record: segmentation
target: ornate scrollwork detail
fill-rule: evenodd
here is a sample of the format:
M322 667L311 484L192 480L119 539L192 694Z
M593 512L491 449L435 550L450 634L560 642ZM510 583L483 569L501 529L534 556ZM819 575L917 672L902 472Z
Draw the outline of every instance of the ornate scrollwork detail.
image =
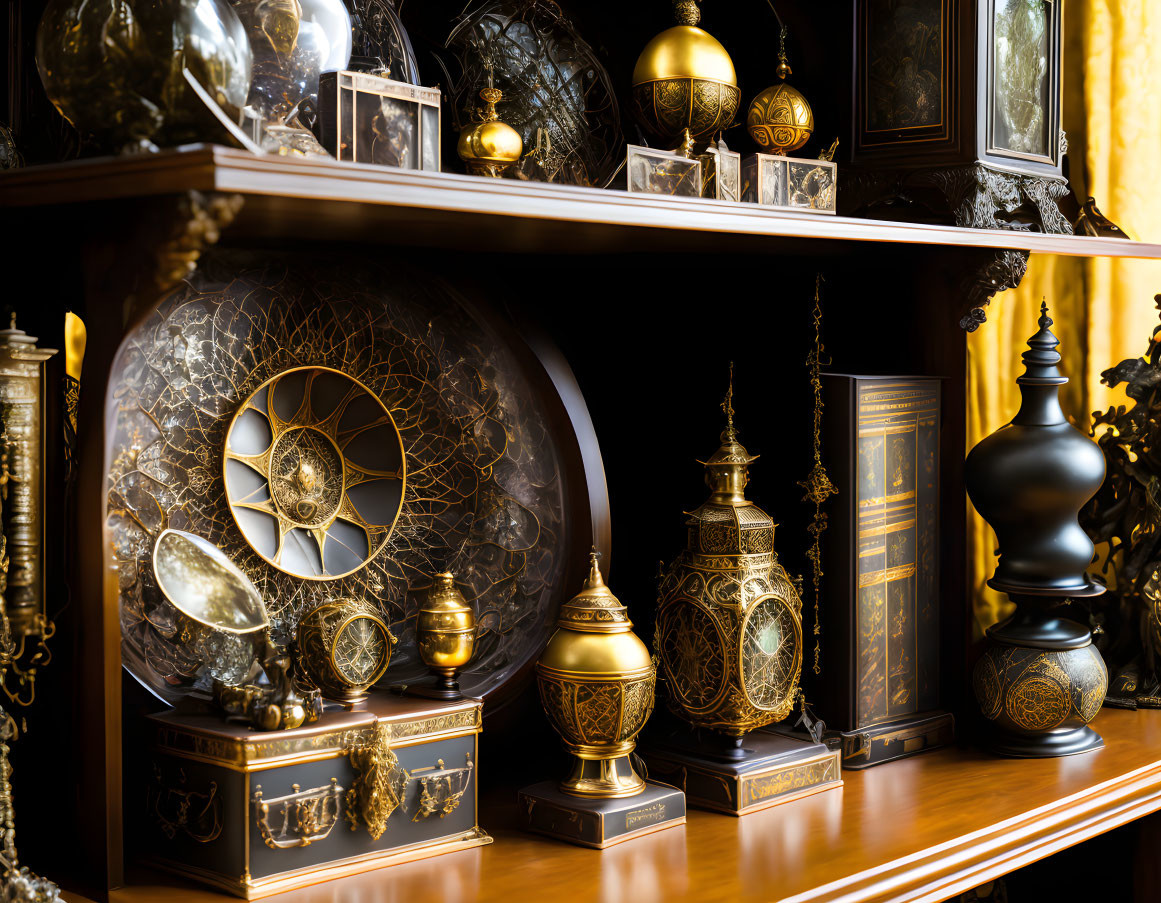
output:
M154 781L148 795L148 807L163 834L172 841L180 832L199 843L209 843L217 839L223 828L223 805L216 782L210 781L203 791L186 788L187 779L184 770L178 772L179 786L166 786L159 768L154 766Z
M419 777L420 789L419 807L411 821L416 822L438 813L439 818L444 818L456 809L469 786L474 765L470 752L466 756L466 766L459 768L447 768L443 759L439 759L435 768ZM419 775L422 770L418 770L412 774Z
M297 783L292 785L292 793L268 800L264 798L261 785L256 786L253 796L257 825L264 843L272 849L282 850L308 846L327 837L339 819L344 790L333 777L328 785L303 791ZM275 814L275 824L270 823L271 809Z
M357 829L361 820L373 840L378 840L385 830L389 818L397 808L402 806L409 775L400 765L397 757L390 747L391 732L388 724L381 722L368 732L369 738L349 750L349 761L359 774L346 796L347 808L346 813L352 831Z

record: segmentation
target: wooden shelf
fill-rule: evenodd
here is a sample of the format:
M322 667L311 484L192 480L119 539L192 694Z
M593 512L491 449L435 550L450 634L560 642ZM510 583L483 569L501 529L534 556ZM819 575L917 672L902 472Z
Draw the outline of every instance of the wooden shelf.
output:
M1161 808L1161 712L1104 710L1093 725L1105 738L1106 749L1077 757L1039 760L1001 759L973 749L948 749L859 772L844 772L844 787L740 818L691 810L687 824L598 852L523 833L511 827L515 803L514 789L481 800L481 822L496 838L490 846L346 878L272 898L280 903L477 901L487 903L550 899L554 903L620 903L624 901L815 901L929 903L945 899ZM148 903L181 900L185 903L223 903L229 897L152 875L112 894L113 903Z
M601 251L718 249L798 252L797 243L840 242L884 242L969 248L1003 248L1062 255L1161 258L1161 244L1025 232L972 229L773 211L751 204L671 198L550 184L490 179L447 173L426 173L321 160L256 155L220 146L195 145L152 155L99 158L21 169L0 175L0 207L21 208L106 202L194 191L243 194L248 200L230 233L275 238L292 236L366 242L422 243L483 249Z

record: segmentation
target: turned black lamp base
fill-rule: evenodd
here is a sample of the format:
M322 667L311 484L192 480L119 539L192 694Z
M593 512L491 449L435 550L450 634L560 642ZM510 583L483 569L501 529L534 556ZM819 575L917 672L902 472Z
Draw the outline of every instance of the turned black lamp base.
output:
M1104 744L1100 735L1089 726L1050 731L1032 735L1012 732L993 727L985 737L985 745L992 751L1003 755L1020 758L1060 757L1079 754L1102 748Z
M1057 616L1054 610L1062 599L1052 597L1009 592L1018 609L1014 616L986 631L990 643L975 668L973 679L976 698L989 725L982 740L995 753L1017 757L1059 757L1087 752L1103 747L1102 738L1088 726L1102 706L1108 682L1107 670L1101 655L1092 644L1090 632L1082 624ZM1095 587L1085 595L1093 595L1104 589Z

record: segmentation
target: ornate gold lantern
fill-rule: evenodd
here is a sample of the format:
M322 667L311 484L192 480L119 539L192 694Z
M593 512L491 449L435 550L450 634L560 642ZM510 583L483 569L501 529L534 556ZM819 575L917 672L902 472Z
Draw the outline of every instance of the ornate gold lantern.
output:
M298 662L322 695L354 707L365 700L368 688L381 677L389 665L392 646L397 640L374 608L366 602L346 598L327 601L310 612L299 622L297 634Z
M714 729L729 738L739 757L744 733L786 718L797 699L801 660L801 599L774 551L774 523L771 517L744 497L749 465L755 460L737 440L733 419L732 383L722 406L727 419L721 447L705 463L711 496L688 516L688 547L664 573L660 587L656 635L662 676L668 687L668 705L675 714L696 727Z
M582 591L561 608L557 629L536 666L542 705L574 760L571 772L559 786L563 792L583 797L614 798L637 795L645 789L645 783L635 772L628 757L654 706L655 670L648 648L633 632L626 609L604 584L594 550L591 554L591 569Z
M515 128L501 121L495 105L503 98L502 92L490 85L479 93L486 105L481 120L467 126L460 134L457 149L458 154L471 174L498 178L510 167L520 159L523 153L523 140Z
M647 44L637 60L633 74L633 105L637 117L648 130L663 139L677 141L684 135L684 145L701 142L731 125L739 105L740 96L735 69L728 52L712 35L697 26L701 12L694 0L674 0L675 15L679 24L660 33Z
M44 362L57 353L54 349L38 348L34 337L17 328L13 313L8 328L0 332L0 425L9 448L6 509L7 537L7 592L4 599L9 626L14 637L45 633L45 593L43 563L44 519Z
M420 656L424 663L439 675L435 688L424 688L424 694L449 699L462 698L455 674L469 662L473 654L477 631L474 612L455 585L452 573L445 572L436 575L426 602L417 613L416 640Z

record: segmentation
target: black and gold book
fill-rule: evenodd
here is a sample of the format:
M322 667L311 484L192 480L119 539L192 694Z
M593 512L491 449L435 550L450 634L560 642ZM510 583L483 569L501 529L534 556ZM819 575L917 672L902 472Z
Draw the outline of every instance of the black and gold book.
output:
M823 450L829 474L840 492L828 504L828 530L823 534L822 675L814 679L809 698L828 729L828 741L841 749L844 767L866 767L948 743L953 735L952 715L939 710L939 604L940 380L920 377L867 377L824 373L825 404Z

